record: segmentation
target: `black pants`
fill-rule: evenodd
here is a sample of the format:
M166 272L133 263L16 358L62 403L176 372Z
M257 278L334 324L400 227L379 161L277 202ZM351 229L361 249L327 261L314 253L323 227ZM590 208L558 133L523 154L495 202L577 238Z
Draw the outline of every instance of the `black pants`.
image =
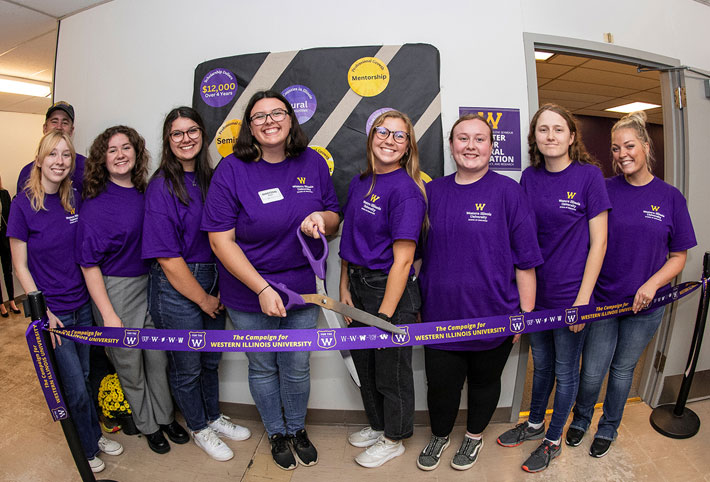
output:
M427 395L431 429L433 434L439 437L446 437L452 431L458 411L464 381L468 378L468 404L467 431L473 434L481 433L487 426L496 408L500 396L501 386L501 375L512 347L512 337L508 337L501 346L483 351L447 351L425 347L425 365L428 387Z
M397 348L352 350L351 354L361 383L361 395L370 426L375 430L383 430L386 437L393 440L399 440L410 437L413 433L414 409L414 387L412 365L412 346ZM350 266L348 270L352 301L357 308L376 315L384 296L388 273ZM410 277L392 319L395 324L416 323L416 315L420 308L421 300L418 285L414 277ZM367 326L354 320L350 327L361 327Z
M3 235L0 239L0 258L4 279L5 286L8 293L8 300L14 300L14 288L11 252L8 238ZM0 288L0 302L4 301L2 294L2 290Z

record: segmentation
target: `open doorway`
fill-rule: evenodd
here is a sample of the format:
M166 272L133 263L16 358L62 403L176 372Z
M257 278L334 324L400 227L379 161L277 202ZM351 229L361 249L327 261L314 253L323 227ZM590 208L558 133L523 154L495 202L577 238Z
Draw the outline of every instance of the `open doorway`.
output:
M658 161L654 174L679 188L681 192L685 191L684 151L685 145L683 115L673 108L674 90L677 86L677 78L668 72L679 65L679 60L607 44L536 34L524 33L530 117L544 102L554 102L565 106L579 119L582 136L589 151L598 159L606 176L612 176L610 148L610 130L614 122L625 114L610 113L604 109L635 101L651 103L660 106L647 112L654 135L655 150ZM664 351L673 317L673 310L667 310L661 327L638 366L631 397L637 396L651 404L655 402L653 394L662 368L654 367L654 362ZM531 379L527 372L533 367L529 356L529 346L523 343L520 350L513 402L513 418L521 411L528 411ZM535 50L553 53L547 62L535 60ZM523 131L527 132L527 127L523 121Z
M647 127L651 137L656 159L653 167L654 175L664 179L664 147L663 118L660 73L656 70L639 72L636 65L569 54L548 52L552 56L535 60L538 100L539 104L552 103L561 105L574 114L578 121L582 139L587 149L596 160L607 178L615 175L612 167L610 134L613 124L625 114L605 110L634 102L640 102L658 106L646 110L648 117ZM521 410L529 410L532 385L532 360L529 354ZM638 400L641 375L649 347L642 356L636 369L629 398ZM606 392L606 381L597 401L602 402ZM548 408L552 408L553 400L551 396Z

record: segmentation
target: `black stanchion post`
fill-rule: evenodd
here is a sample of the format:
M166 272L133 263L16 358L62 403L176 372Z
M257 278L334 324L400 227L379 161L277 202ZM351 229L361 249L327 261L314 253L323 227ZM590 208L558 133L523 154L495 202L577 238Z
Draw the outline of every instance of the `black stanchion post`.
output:
M96 480L83 450L76 427L71 419L71 414L67 406L68 418L60 420L60 423L76 466L83 482L96 482ZM30 318L34 321L40 320L45 316L47 308L44 296L41 291L36 291L28 294L25 304L25 314L29 313ZM55 374L58 384L57 389L61 391L61 380L58 366L52 345L50 333L42 329L42 334L43 338L51 364L55 369Z
M679 439L690 438L698 432L700 427L700 419L694 412L685 406L688 398L701 349L703 335L705 328L710 300L710 296L705 288L701 294L693 337L688 360L676 403L661 405L655 408L650 417L650 422L654 429L667 437ZM710 277L710 252L706 252L703 261L703 279Z

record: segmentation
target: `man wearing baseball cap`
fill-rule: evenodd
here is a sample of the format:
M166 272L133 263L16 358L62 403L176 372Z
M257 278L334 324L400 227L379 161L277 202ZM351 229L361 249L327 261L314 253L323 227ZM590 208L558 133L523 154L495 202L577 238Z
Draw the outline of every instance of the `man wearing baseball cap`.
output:
M73 106L64 101L58 101L49 108L46 114L46 119L43 125L43 135L53 130L60 131L71 137L74 131L74 123L75 115ZM72 176L73 186L81 196L85 157L77 153L76 156L76 166ZM17 193L21 192L30 174L34 160L22 168L17 181Z

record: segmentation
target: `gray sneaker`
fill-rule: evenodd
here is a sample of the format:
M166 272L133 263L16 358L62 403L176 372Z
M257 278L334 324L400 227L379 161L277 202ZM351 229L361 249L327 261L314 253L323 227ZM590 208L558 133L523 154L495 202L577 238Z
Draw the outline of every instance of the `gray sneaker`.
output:
M535 440L543 438L545 434L545 429L544 424L539 428L535 429L529 426L528 420L517 425L513 428L507 431L498 437L497 442L500 445L506 447L515 447L528 440Z
M438 437L432 434L430 441L417 458L417 465L421 470L430 471L438 467L442 453L449 446L450 442L449 437Z
M453 458L451 464L452 467L457 470L466 470L472 467L475 463L483 445L483 440L475 440L465 435L461 446Z

